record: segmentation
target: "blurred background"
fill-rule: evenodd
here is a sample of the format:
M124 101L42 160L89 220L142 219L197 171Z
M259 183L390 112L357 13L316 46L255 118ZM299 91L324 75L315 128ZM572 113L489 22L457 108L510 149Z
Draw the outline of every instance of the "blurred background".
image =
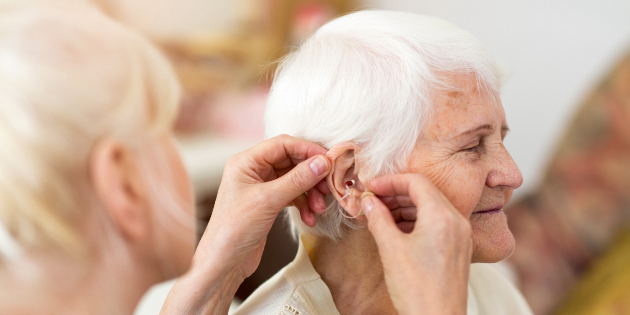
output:
M177 125L180 148L194 183L198 201L199 236L210 216L225 161L233 154L248 148L264 138L262 119L265 100L277 61L325 22L344 13L362 9L391 9L435 16L448 20L476 36L507 70L508 78L503 90L502 99L511 129L505 143L526 179L508 208L509 224L517 239L517 252L507 261L497 265L523 292L536 314L630 314L630 2L626 0L546 0L515 1L483 0L479 1L373 0L92 0L108 14L147 35L170 57L186 91ZM297 248L279 219L270 235L260 269L243 284L236 296L243 300L261 283L293 259ZM136 314L157 314L172 282L153 288L144 299Z

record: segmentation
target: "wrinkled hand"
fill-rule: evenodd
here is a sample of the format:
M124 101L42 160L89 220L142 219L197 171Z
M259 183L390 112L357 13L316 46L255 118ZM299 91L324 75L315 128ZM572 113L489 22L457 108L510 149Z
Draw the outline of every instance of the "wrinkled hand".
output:
M379 197L366 197L362 202L362 208L368 218L368 227L376 242L384 269L386 284L395 307L402 314L466 314L467 300L467 286L472 253L471 227L469 221L456 210L446 198L426 177L416 174L401 174L382 177L372 180L367 187Z
M292 204L300 209L303 217L308 220L312 214L305 192L310 190L325 178L329 171L330 163L325 156L327 150L321 146L289 136L283 135L265 141L248 150L231 157L226 166L211 218L197 251L202 251L207 247L214 247L218 244L223 245L222 258L224 264L232 264L240 266L243 277L247 277L253 273L259 264L267 236L275 219L282 209Z
M265 141L248 150L231 157L226 165L211 218L194 255L191 270L179 279L171 291L163 308L161 314L226 314L237 288L245 278L251 275L259 265L267 236L276 218L283 208L293 204L299 209L306 224L315 225L315 210L322 211L320 205L314 210L309 205L309 198L304 193L308 191L311 199L317 201L318 195L322 195L315 186L320 186L330 169L331 162L325 157L327 150L319 145L288 136L283 135Z

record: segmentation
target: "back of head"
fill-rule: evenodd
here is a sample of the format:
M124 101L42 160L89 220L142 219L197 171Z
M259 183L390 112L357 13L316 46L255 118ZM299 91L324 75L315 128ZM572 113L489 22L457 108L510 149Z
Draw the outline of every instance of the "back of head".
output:
M179 88L176 77L166 59L143 37L124 28L87 5L59 6L14 6L0 9L0 260L0 269L28 252L56 251L71 256L86 255L90 227L85 224L94 215L93 192L89 186L88 157L96 141L105 137L113 138L130 147L139 147L154 134L169 131L178 110Z
M408 159L422 132L423 122L432 116L432 91L449 86L447 75L473 73L477 79L477 84L491 95L498 95L501 82L500 72L492 57L472 35L445 21L436 18L408 13L384 11L361 11L335 19L322 27L283 61L278 69L268 100L265 118L267 137L287 134L317 143L329 148L350 140L362 147L355 157L361 163L366 182L379 175L404 172ZM338 205L332 196L327 196L328 212L317 217L317 225L311 229L302 223L296 209L289 210L292 225L301 233L332 238L342 237L346 228L354 226L352 220L346 218L337 211Z

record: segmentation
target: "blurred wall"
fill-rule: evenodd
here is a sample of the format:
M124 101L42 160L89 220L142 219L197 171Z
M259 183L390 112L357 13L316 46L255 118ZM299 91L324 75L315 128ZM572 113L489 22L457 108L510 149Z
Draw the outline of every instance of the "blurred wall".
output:
M457 0L436 1L424 0L364 0L370 7L404 11L435 16L445 19L474 34L508 70L509 77L504 87L502 98L511 132L506 139L506 146L523 172L525 181L523 187L516 192L519 196L535 186L558 140L578 105L630 46L630 0L602 0L598 1L578 0L540 0L518 1L486 0L475 1Z

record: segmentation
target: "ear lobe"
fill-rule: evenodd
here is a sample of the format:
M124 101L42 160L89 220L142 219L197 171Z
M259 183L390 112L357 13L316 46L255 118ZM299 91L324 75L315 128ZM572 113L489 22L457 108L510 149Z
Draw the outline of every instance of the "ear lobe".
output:
M136 166L134 155L126 148L117 142L108 139L99 141L94 147L89 158L90 179L99 203L108 216L121 233L125 239L132 241L148 236L150 223L148 215L148 206L139 172Z
M353 142L345 142L335 146L328 151L327 156L331 161L331 171L326 179L327 184L338 203L352 216L358 215L360 208L360 196L364 189L359 177L359 170L356 163L355 156L362 149ZM354 180L354 185L347 187L346 183Z

